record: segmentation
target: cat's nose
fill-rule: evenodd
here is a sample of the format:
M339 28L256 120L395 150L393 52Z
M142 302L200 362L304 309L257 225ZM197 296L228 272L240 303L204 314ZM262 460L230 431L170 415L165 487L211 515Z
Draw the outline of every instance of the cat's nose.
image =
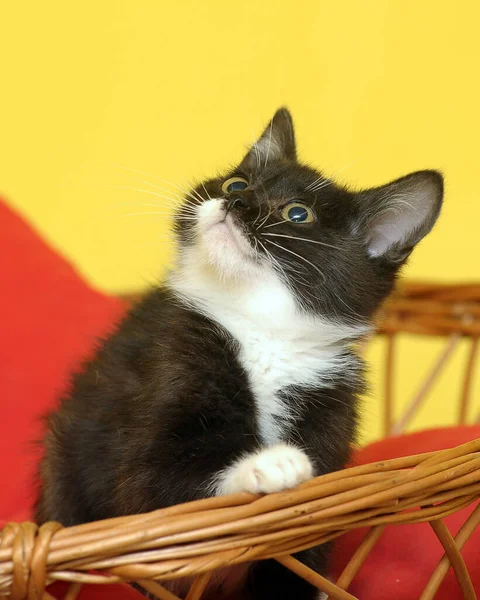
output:
M247 204L245 200L242 196L238 195L232 195L228 200L226 205L226 209L227 213L234 209L239 209L246 208Z

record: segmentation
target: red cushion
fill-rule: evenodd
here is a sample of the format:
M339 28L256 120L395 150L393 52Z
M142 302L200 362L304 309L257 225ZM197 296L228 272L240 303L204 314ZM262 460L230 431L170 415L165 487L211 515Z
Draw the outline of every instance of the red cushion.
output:
M0 479L2 486L0 497L0 517L9 518L14 514L28 514L32 505L32 481L37 456L31 441L39 438L41 429L40 416L51 406L67 384L68 375L82 357L91 352L96 337L107 332L125 309L123 302L93 290L83 282L73 267L44 242L21 218L0 201L0 255L2 259L0 273L0 313L1 317L0 362L2 373L0 380L0 395L2 410L0 425Z
M121 301L92 290L68 263L38 237L36 233L16 214L0 202L0 254L4 259L0 271L0 313L1 317L0 358L2 373L0 380L0 396L3 410L0 422L0 522L8 520L22 521L31 518L33 494L32 481L38 454L34 451L31 441L39 437L41 429L39 418L53 404L67 384L69 372L94 348L96 338L108 332L126 309ZM442 552L441 548L428 524L388 527L355 579L350 589L359 598L371 600L412 600L419 595ZM480 436L480 427L465 427L430 431L384 440L359 451L354 459L358 464L450 447ZM128 586L84 586L78 600L112 599L127 600L140 596ZM338 540L334 560L335 575L339 574L366 532L360 530L349 533ZM480 590L480 531L467 543L463 553L476 588ZM450 572L437 597L441 600L455 600L462 597ZM454 535L472 509L467 509L446 519ZM49 589L57 597L62 597L63 585L57 584Z
M355 578L349 590L353 595L371 600L412 600L419 597L437 563L443 555L443 548L428 523L412 525L399 525L387 527ZM429 430L407 435L387 438L372 444L358 451L354 459L354 464L363 464L453 447L480 437L480 426L464 426ZM366 534L366 529L358 529L348 533L337 540L334 557L333 574L336 579ZM462 553L476 590L480 590L480 530L477 530L464 547ZM459 600L463 597L459 589L452 571L450 570L436 596L436 600ZM454 537L473 509L473 505L456 513L444 520Z

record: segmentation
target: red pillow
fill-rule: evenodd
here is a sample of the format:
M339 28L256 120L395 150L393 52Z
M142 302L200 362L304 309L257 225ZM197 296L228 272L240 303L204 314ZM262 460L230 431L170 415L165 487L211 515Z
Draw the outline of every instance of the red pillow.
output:
M369 555L349 588L349 592L361 599L376 600L411 600L419 598L437 563L445 552L428 522L414 525L397 525L387 527ZM412 434L388 438L372 444L358 451L354 459L355 464L364 464L453 447L475 439L480 438L480 426L457 427L427 430ZM350 532L337 540L334 554L333 575L337 578L364 537L367 532L364 528ZM463 548L462 553L475 590L480 590L480 530L477 530ZM463 598L451 568L436 596L436 600L459 600ZM473 506L455 513L444 520L454 537L473 509Z
M22 521L31 518L33 494L32 481L38 453L33 452L31 441L40 437L41 427L39 418L55 401L67 385L69 373L94 347L96 339L109 331L126 309L123 302L93 290L83 282L72 266L42 241L20 217L0 202L0 255L4 258L0 272L0 320L2 329L0 339L0 362L2 369L0 388L2 415L0 422L0 481L2 485L0 500L0 522L8 520ZM369 600L411 600L417 598L443 551L428 524L388 527L355 579L350 589L353 594ZM380 441L359 451L354 460L358 464L450 447L480 436L480 427L465 427L431 431ZM125 600L140 596L128 586L84 586L78 600L94 600L98 597ZM349 533L338 540L334 557L334 571L337 577L366 532L360 530ZM475 587L480 590L480 535L478 531L465 546L463 553ZM453 576L450 572L438 595L439 600L454 600L462 598ZM454 535L472 509L467 509L448 518L446 522ZM62 598L63 585L56 584L51 589Z
M32 484L38 453L34 449L32 441L40 437L41 429L40 418L54 403L67 384L69 373L81 359L91 352L97 337L106 333L125 310L125 305L118 299L106 296L90 288L79 276L73 267L44 242L21 218L0 201L0 254L2 258L0 272L0 363L1 367L0 388L1 417L0 422L0 519L11 519L14 515L24 518L30 516L33 498Z

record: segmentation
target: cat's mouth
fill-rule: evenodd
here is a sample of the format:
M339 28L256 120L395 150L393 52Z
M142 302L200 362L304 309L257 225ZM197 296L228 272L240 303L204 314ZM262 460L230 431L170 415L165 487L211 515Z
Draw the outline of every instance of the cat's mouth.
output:
M224 219L217 223L214 227L218 228L221 234L231 238L235 243L240 251L244 254L249 257L253 254L253 249L244 233L243 233L241 224L235 222L236 218L231 212L225 215Z
M254 260L256 254L245 232L242 224L232 212L227 212L225 208L223 200L213 200L203 204L198 213L198 234L200 243L205 246L209 253L228 253L230 259L235 258L235 255L239 255L244 259Z

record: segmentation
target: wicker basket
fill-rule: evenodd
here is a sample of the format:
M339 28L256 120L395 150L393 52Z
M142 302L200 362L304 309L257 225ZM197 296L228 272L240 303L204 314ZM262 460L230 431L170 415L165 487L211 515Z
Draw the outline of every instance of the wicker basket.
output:
M145 514L118 518L67 528L50 522L38 528L33 523L9 524L0 532L0 598L39 600L51 598L44 587L55 580L72 582L65 600L73 600L84 583L111 583L132 580L162 600L178 599L162 585L163 581L192 575L192 583L185 600L200 600L214 570L223 566L273 557L336 600L354 599L347 589L387 525L429 522L445 550L420 599L432 599L451 566L465 599L475 599L476 595L460 551L480 522L480 504L475 508L454 539L442 519L480 499L480 439L452 449L359 466L326 475L307 482L292 490L261 497L246 494L206 499ZM380 318L379 334L387 337L384 434L402 431L425 400L428 392L462 337L470 338L471 344L460 394L459 423L465 423L467 413L480 331L480 285L457 285L407 284L387 304ZM448 343L417 394L399 421L393 422L392 378L397 335L402 332L445 337ZM369 531L335 584L306 567L291 556L294 552L337 538L349 530L368 526Z

